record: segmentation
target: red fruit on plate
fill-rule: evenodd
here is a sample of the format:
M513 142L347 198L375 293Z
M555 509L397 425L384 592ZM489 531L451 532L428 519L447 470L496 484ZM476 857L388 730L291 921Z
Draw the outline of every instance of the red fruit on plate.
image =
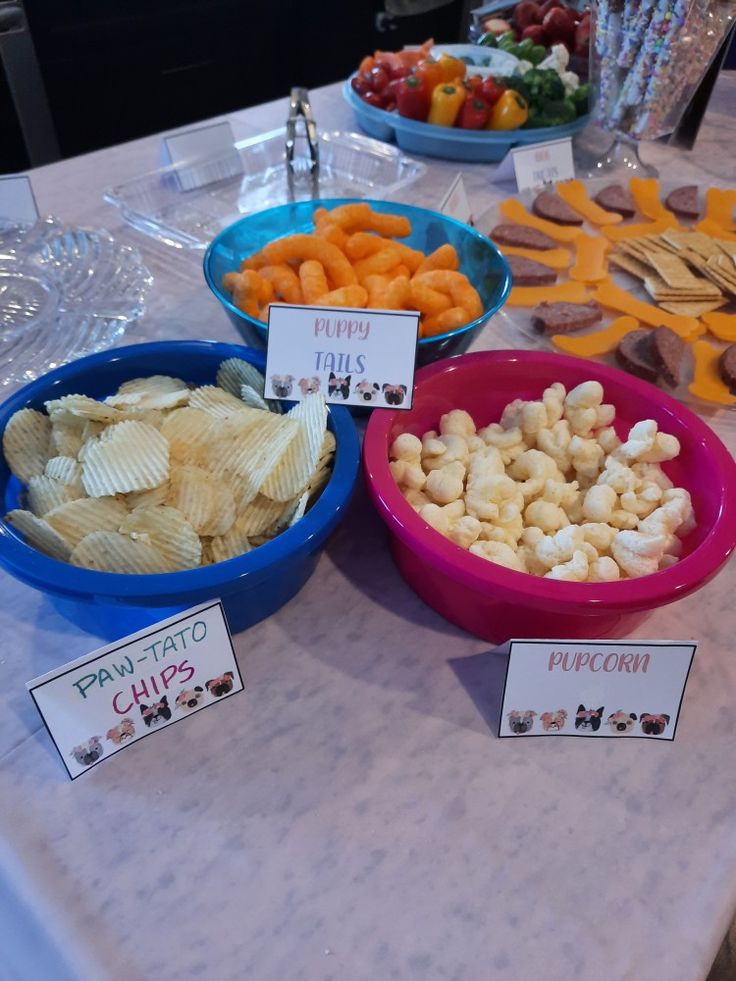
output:
M550 10L563 7L561 0L545 0L540 6L540 11L543 18Z
M574 41L574 53L582 55L588 52L591 33L591 20L580 22L575 30Z
M529 38L531 38L535 45L540 45L547 46L547 38L543 26L540 24L529 24L522 32L522 40Z
M383 97L374 91L368 91L361 95L362 100L368 104L376 108L383 109L384 107L384 101Z
M524 29L529 25L540 24L543 16L537 3L532 0L524 0L515 7L513 13L513 20L517 27L522 30L522 38Z
M560 8L553 8L546 14L542 23L545 33L551 43L557 43L559 42L572 45L574 41L575 31L574 25L570 20L566 12Z
M499 36L513 29L508 21L497 18L492 18L485 21L484 24L485 31Z
M361 97L368 92L372 91L370 78L363 74L357 74L351 80L351 87Z
M389 75L382 67L374 67L370 73L370 78L372 91L379 94L385 89L389 81Z

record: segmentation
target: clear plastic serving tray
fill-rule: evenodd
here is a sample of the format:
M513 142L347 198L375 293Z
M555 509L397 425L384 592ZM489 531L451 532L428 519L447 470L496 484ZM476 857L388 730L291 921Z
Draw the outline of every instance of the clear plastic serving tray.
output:
M106 190L103 199L119 208L124 219L129 225L167 245L181 249L203 251L215 235L242 216L292 201L334 197L388 198L426 173L426 165L405 156L401 150L365 136L334 131L319 134L319 173L315 180L309 172L308 147L305 140L298 140L291 176L286 164L286 128L236 142L230 150L216 157L176 164L159 169Z

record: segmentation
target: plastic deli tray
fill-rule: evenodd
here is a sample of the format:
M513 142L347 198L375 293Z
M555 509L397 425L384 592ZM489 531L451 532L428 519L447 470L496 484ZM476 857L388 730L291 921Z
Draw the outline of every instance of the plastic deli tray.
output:
M343 89L344 98L354 111L358 124L363 131L376 139L398 144L401 149L412 153L444 159L468 162L497 162L504 158L510 149L515 146L565 138L582 130L588 124L589 116L583 116L571 123L561 126L536 129L492 132L487 130L477 131L438 126L401 117L396 112L390 112L368 105L354 92L348 78Z
M319 133L319 172L313 177L307 142L298 139L292 168L286 166L286 128L281 129L236 142L230 150L216 157L170 165L105 190L104 199L119 208L125 221L133 227L167 245L182 249L203 250L219 232L242 216L289 202L330 197L391 197L426 173L426 165L407 157L397 148L359 134L336 132Z

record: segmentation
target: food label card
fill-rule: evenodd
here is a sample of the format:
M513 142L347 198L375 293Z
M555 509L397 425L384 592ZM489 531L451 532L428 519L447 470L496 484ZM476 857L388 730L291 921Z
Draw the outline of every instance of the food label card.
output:
M2 176L0 180L0 226L7 224L33 224L38 217L38 211L30 179L26 176Z
M181 165L177 170L175 175L181 191L188 191L232 177L242 172L242 163L238 152L234 146L234 135L229 122L225 121L162 137L161 158L162 165L174 164Z
M572 735L599 738L641 738L673 741L685 687L696 647L692 641L609 641L511 640L499 725L499 737Z
M571 137L519 147L511 150L501 163L493 176L494 182L503 182L515 179L519 191L537 188L546 184L572 179L575 175Z
M270 304L269 311L265 394L267 398L300 400L311 392L323 392L329 404L360 405L373 408L411 409L419 318L419 312Z
M27 683L27 687L72 780L76 777L135 742L243 690L243 685L220 601L205 604L122 639Z

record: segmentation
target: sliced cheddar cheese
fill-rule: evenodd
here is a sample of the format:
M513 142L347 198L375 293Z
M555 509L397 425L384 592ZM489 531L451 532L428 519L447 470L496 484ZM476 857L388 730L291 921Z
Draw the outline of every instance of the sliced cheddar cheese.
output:
M572 255L569 249L561 247L554 249L544 250L540 250L504 245L499 247L504 255L520 256L543 264L553 269L559 270L563 270L568 268L572 260Z
M630 316L622 316L613 321L609 326L595 331L586 335L577 337L564 334L552 335L551 340L554 346L567 353L583 357L593 357L607 354L615 350L622 338L633 330L639 329L640 325L638 320Z
M571 207L591 223L603 226L620 224L623 219L622 215L603 209L590 198L583 182L578 180L571 180L557 185L556 190L560 197Z
M732 395L728 387L720 376L719 360L723 350L704 340L697 340L692 346L694 361L694 372L693 381L687 386L690 393L707 401L725 405L736 405L736 396Z
M595 283L606 279L608 275L608 253L612 245L608 240L599 236L589 236L582 233L575 242L576 260L569 274L571 279L585 283Z
M657 307L637 299L608 280L598 285L593 294L593 298L603 306L636 318L644 324L651 326L668 326L684 340L691 341L705 332L705 325L696 318L670 314Z
M542 301L553 302L585 303L591 298L584 284L568 282L549 286L527 287L513 287L506 302L510 306L534 306Z
M736 342L736 315L712 312L703 314L702 319L706 324L711 334L723 341L731 343Z
M640 178L632 177L629 182L630 192L642 214L655 221L669 221L672 225L678 224L674 214L661 203L659 180L652 178Z
M512 221L538 230L545 233L556 241L563 243L571 243L583 232L577 227L559 225L532 215L517 198L509 198L502 201L499 205L499 210L502 215Z

